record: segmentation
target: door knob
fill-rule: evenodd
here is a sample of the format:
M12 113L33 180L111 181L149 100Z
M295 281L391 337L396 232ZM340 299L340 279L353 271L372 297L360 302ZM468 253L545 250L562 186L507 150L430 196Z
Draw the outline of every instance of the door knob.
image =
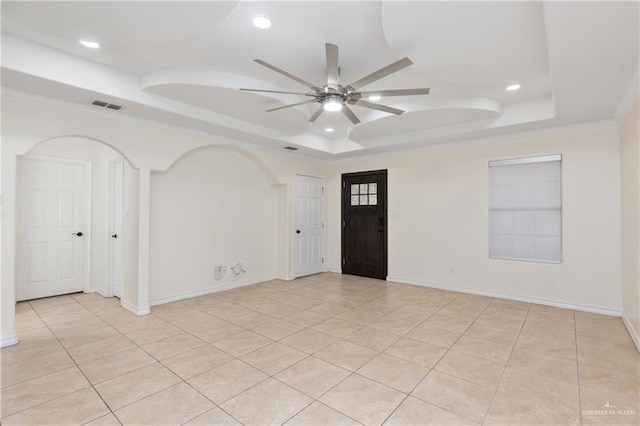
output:
M78 232L76 233L72 233L72 235L74 235L80 237L84 234L82 232Z
M118 236L117 234L114 234L110 237L115 238L119 237Z
M296 229L296 233L299 234L302 232L298 229L297 231Z

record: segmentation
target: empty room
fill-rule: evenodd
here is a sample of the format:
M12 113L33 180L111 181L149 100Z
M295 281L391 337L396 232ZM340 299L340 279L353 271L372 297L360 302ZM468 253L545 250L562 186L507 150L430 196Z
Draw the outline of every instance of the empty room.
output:
M0 422L7 425L640 425L640 1L243 1L1 1Z

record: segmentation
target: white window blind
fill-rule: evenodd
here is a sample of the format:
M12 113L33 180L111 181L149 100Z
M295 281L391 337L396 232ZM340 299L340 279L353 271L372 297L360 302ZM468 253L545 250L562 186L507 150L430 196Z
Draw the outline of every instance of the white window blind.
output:
M562 261L562 207L561 184L561 155L546 156L507 160L489 161L490 179L490 221L489 250L491 258L558 263Z

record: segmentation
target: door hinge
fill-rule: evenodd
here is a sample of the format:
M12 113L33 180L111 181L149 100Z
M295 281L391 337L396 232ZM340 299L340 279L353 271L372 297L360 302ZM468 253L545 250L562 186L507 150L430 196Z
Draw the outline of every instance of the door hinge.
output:
M323 195L325 192L325 188L323 185L322 190Z
M324 257L322 257L322 262L324 265Z
M346 221L343 221L343 227L346 227Z
M342 259L342 264L345 265L346 263L345 258Z
M324 225L325 227L324 223L323 221L321 225L322 229L324 229Z
M346 182L344 180L343 182L343 188L347 187L346 186Z

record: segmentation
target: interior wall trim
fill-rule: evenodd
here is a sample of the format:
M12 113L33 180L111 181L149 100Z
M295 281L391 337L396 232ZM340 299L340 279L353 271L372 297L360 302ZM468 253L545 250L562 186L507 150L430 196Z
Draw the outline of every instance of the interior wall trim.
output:
M623 322L635 345L639 353L640 353L640 335L639 335L637 330L635 330L631 322L626 315L623 314L622 317Z
M636 99L640 93L639 87L640 81L640 66L636 71L634 75L629 82L624 94L620 101L615 114L615 118L618 122L622 122L629 111L632 107Z
M137 316L141 316L146 315L150 313L150 307L148 307L138 308L127 302L123 300L121 300L121 305L123 308Z
M105 290L101 288L93 288L90 293L96 293L106 298L110 298L111 297L107 296Z
M179 132L211 140L214 145L222 143L226 143L253 151L265 150L269 152L276 152L280 155L295 158L300 158L318 164L328 164L335 165L349 163L356 161L383 158L392 158L418 152L428 152L433 150L458 148L462 146L509 140L515 140L594 129L618 127L620 121L616 116L609 119L566 125L542 129L524 131L471 138L462 138L451 141L434 141L428 145L416 148L399 148L391 151L349 156L338 158L318 158L285 151L281 149L268 146L262 146L233 138L159 122L154 120L122 115L114 116L111 111L106 111L92 107L54 99L28 93L12 89L3 89L1 96L4 99L28 102L35 104L44 104L79 112L117 122L124 122L145 127L151 129L160 129ZM630 102L625 99L619 107L618 112L631 107L634 97Z
M150 305L155 306L176 301L209 294L233 289L246 286L253 285L273 280L279 278L275 276L269 276L261 277L249 280L238 281L219 285L202 288L198 290L188 292L180 293L174 295L157 298L150 300Z
M456 149L467 146L481 145L487 143L497 143L497 142L526 140L545 136L551 136L596 129L602 129L619 128L619 122L612 118L611 119L601 120L567 125L541 129L499 134L491 136L483 136L472 138L464 138L448 141L437 141L425 140L426 146L407 148L400 148L382 152L350 156L345 158L333 159L326 160L327 164L335 165L352 163L363 160L389 159L406 156L407 154L430 152L441 150Z
M296 279L296 277L287 275L280 275L282 276L277 276L274 278L280 280L285 281L291 281L295 279Z
M67 101L46 97L8 88L3 88L0 98L39 105L46 105L88 115L88 116L106 120L117 123L123 123L153 130L164 130L187 134L210 141L210 145L228 144L237 147L243 148L258 153L262 151L275 152L282 156L293 158L303 158L307 161L318 164L325 164L327 160L309 156L303 157L299 154L283 150L280 146L276 147L267 146L249 142L241 139L188 128L181 126L124 114L115 116L113 112L87 105L82 105ZM126 156L133 168L138 168L139 164L132 164Z
M19 341L16 335L13 335L8 337L0 339L0 348L16 345Z
M441 284L401 278L399 277L388 276L386 281L419 286L439 289L490 297L549 306L565 309L568 309L617 317L622 317L622 311L606 309L592 306L553 301L542 299L506 294L483 290L479 290Z

